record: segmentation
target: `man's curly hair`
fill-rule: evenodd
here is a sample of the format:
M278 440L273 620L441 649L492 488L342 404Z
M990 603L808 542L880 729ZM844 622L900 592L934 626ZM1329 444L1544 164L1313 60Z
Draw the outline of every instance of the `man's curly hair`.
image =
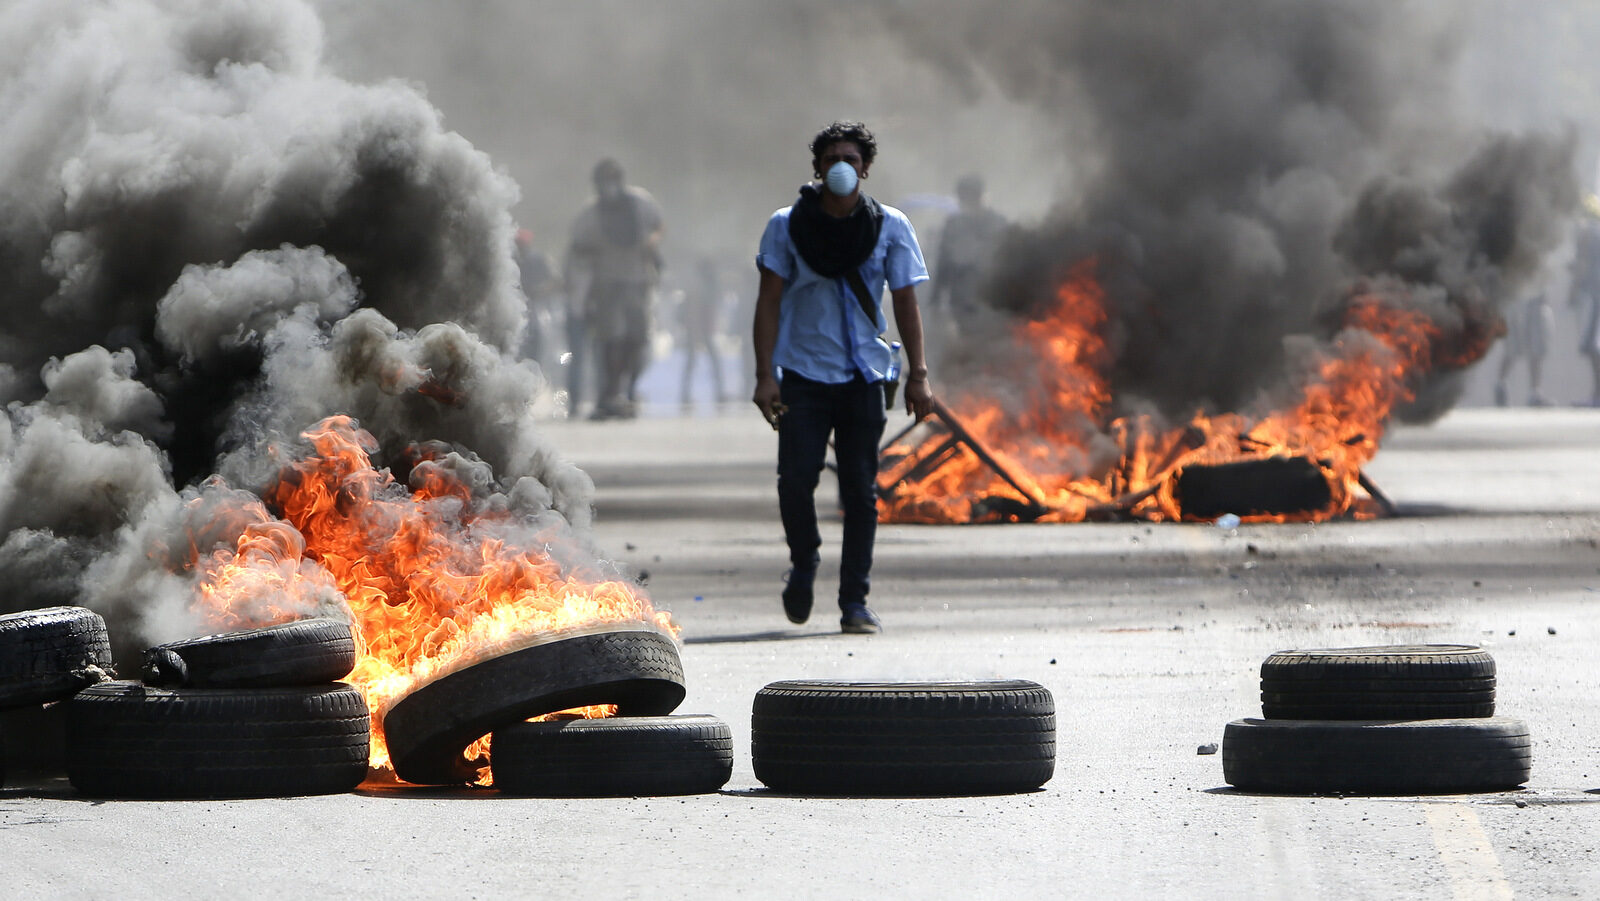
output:
M863 123L854 121L835 121L818 133L810 144L813 160L813 170L821 177L820 164L823 153L830 145L843 141L850 141L856 143L861 151L863 164L870 165L875 158L877 146L873 134Z

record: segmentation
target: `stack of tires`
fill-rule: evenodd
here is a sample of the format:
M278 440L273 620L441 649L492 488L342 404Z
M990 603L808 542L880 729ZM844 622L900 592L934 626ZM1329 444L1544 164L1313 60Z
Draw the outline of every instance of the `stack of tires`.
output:
M370 741L370 717L362 694L341 680L355 664L355 645L349 624L331 619L307 619L270 627L206 636L147 649L141 681L107 681L82 689L66 704L66 770L73 785L86 796L122 798L195 798L287 796L337 793L352 790L366 778Z
M1055 711L1052 694L1038 683L1019 680L975 682L867 683L791 681L771 683L760 690L754 701L752 719L752 757L756 777L771 789L792 794L858 796L1003 794L1037 790L1053 776L1055 757Z
M114 674L108 633L103 619L92 611L79 607L51 607L0 616L0 711L15 711L40 707L69 698L82 688L107 680ZM5 784L4 759L0 756L0 785Z
M1274 793L1408 794L1497 791L1515 788L1527 781L1531 767L1531 740L1524 722L1495 716L1496 672L1493 657L1478 647L1459 645L1403 645L1280 651L1269 656L1261 666L1262 719L1243 719L1227 724L1223 749L1224 777L1229 784L1241 790Z
M490 735L489 764L494 787L504 794L543 797L606 797L687 795L714 792L727 783L732 771L732 737L727 723L708 715L670 715L686 695L680 656L674 640L650 629L619 629L554 639L484 660L422 685L395 702L384 715L383 727L397 778L416 784L464 784L476 781L480 761L467 761L462 752L480 737ZM617 704L617 717L528 721L576 707Z

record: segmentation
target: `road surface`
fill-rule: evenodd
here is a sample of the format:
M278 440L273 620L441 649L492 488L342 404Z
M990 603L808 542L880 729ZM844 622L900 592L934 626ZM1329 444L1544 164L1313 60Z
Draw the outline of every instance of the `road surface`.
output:
M1600 410L1461 410L1434 427L1398 431L1368 471L1405 514L1379 522L1239 527L1127 524L881 527L872 601L886 623L881 636L840 636L826 589L836 574L838 521L827 516L817 615L802 628L784 621L777 597L786 563L773 488L773 433L740 406L716 418L549 424L552 440L596 478L598 547L641 577L682 626L689 695L679 712L712 713L732 723L738 759L723 793L679 799L549 800L503 798L490 791L369 786L355 794L315 798L170 803L81 801L62 780L36 773L0 791L0 896L177 900L242 895L482 898L529 897L924 897L1438 898L1595 897L1600 890L1600 524ZM1282 648L1460 641L1489 647L1499 666L1499 714L1527 720L1535 738L1534 773L1524 792L1420 798L1295 798L1240 795L1224 786L1220 755L1199 755L1231 719L1260 715L1256 667L1268 653ZM863 800L777 797L755 781L748 756L751 696L774 679L982 679L1031 678L1052 689L1059 710L1057 775L1038 793L1003 797Z

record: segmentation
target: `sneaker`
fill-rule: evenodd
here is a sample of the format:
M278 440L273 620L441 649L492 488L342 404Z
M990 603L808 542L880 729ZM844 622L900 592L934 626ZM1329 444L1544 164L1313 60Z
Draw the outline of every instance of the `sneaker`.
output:
M791 623L802 624L808 620L813 604L813 588L816 572L815 568L807 570L792 567L784 577L786 585L782 593L782 599L785 613Z
M863 603L857 603L842 607L841 632L848 634L875 634L881 631L881 623L877 616Z

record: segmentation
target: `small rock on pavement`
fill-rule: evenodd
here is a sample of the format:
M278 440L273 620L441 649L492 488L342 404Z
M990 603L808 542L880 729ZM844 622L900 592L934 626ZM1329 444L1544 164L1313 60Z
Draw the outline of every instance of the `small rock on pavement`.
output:
M1517 808L1522 809L1528 807L1528 803L1524 800L1520 799L1515 799L1514 803Z
M1218 751L1218 746L1215 742L1198 745L1197 751L1197 755L1215 755Z
M1547 627L1547 634L1552 635L1557 634L1557 630L1552 626Z

